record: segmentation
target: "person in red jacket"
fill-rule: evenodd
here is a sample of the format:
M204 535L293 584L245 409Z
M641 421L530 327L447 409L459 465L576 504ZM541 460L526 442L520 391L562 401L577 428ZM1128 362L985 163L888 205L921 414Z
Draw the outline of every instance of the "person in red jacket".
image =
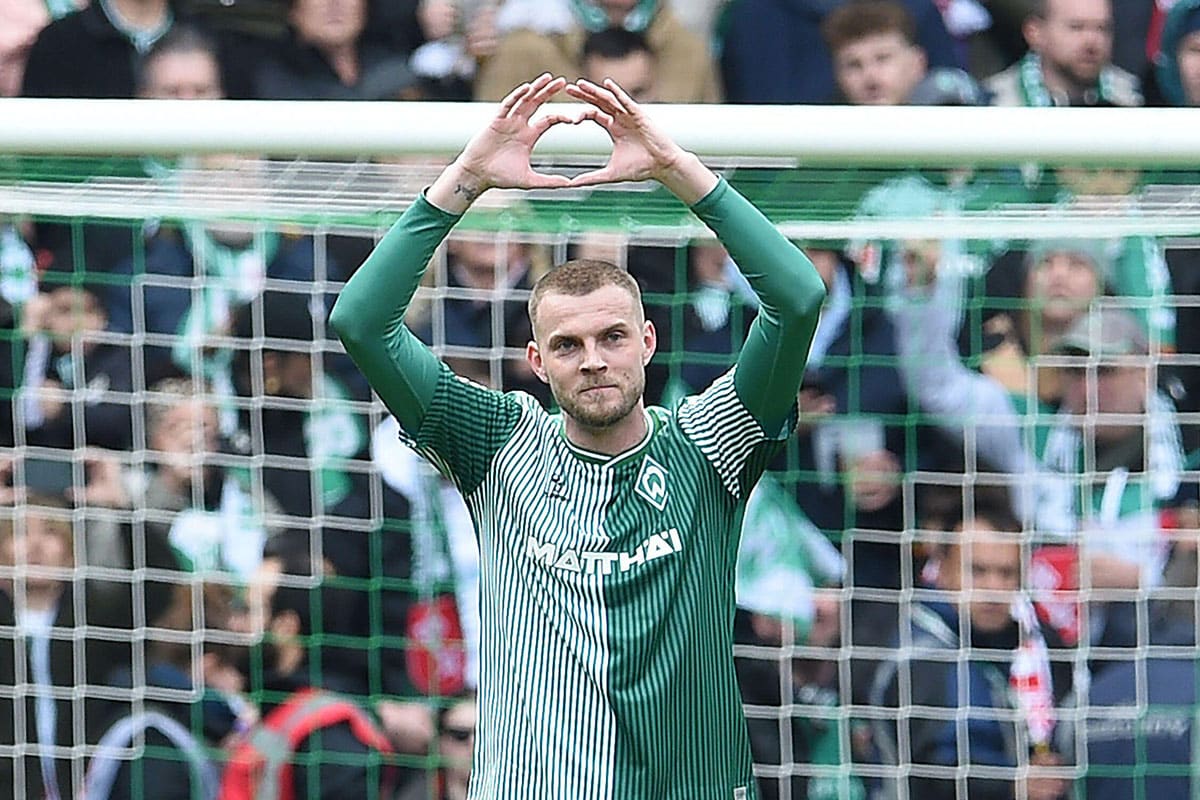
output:
M236 747L222 777L220 800L330 800L349 797L378 800L391 797L396 778L391 743L374 718L350 697L320 689L318 665L310 665L304 639L319 632L314 625L313 609L321 609L321 629L337 628L338 591L322 584L310 590L282 580L316 574L307 551L294 550L266 563L254 584L252 602L261 606L266 635L262 663L268 671L263 678L264 700L262 721ZM319 602L313 602L312 591L320 592Z

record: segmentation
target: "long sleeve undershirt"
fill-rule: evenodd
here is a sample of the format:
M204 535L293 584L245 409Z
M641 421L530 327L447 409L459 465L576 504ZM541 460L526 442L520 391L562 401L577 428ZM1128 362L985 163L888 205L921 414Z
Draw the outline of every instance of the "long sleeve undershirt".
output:
M786 240L758 210L723 180L691 210L715 232L760 298L760 310L737 361L734 385L742 401L767 432L776 433L790 416L825 292L820 276L802 251ZM433 396L442 367L438 358L404 326L404 316L435 250L460 218L434 207L422 196L403 214L343 289L329 320L351 356L405 430L417 431Z

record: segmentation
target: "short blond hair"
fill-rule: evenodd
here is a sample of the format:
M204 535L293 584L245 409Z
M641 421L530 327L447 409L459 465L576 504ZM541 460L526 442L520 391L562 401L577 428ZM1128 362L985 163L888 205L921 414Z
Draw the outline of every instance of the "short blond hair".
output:
M575 259L552 269L540 278L534 286L528 301L528 315L536 336L537 310L541 300L546 294L553 293L576 297L584 296L607 286L616 286L630 293L640 312L642 308L641 292L636 280L624 269L609 262L592 259Z

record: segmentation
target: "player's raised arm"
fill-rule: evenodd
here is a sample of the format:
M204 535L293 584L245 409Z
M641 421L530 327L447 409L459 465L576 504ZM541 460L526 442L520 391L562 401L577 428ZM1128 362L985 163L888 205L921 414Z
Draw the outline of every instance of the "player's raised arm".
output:
M775 434L786 421L794 404L826 289L810 260L775 228L754 206L711 171L698 158L675 143L621 87L609 79L601 86L582 80L566 88L567 93L594 106L583 114L602 126L613 139L614 147L610 162L602 168L576 177L572 183L583 185L628 180L656 179L684 202L717 234L759 297L760 310L737 362L735 386L742 401L767 432Z
M544 103L563 89L566 80L545 74L530 83L524 84L505 97L489 125L473 137L458 157L406 211L345 286L331 314L330 323L369 382L406 430L417 430L432 397L441 367L438 359L404 326L403 318L434 251L470 204L488 188L552 188L569 184L565 177L539 174L531 168L531 151L542 135L554 125L576 121L555 113L533 118Z

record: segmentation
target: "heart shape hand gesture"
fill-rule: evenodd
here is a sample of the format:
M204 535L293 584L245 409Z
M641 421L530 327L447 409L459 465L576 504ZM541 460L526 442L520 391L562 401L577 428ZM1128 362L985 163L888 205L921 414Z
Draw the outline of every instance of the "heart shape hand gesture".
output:
M717 178L692 154L677 145L623 89L610 79L599 85L583 80L569 85L565 79L545 74L516 88L501 103L490 123L473 137L451 167L444 172L430 189L427 198L447 211L460 212L488 188L552 188L657 179L687 203L696 202L715 186ZM613 150L605 166L573 177L538 173L531 165L532 149L546 132L558 124L578 124L589 120L602 127L613 141ZM576 116L556 112L534 117L547 101L564 90L568 95L587 104Z

